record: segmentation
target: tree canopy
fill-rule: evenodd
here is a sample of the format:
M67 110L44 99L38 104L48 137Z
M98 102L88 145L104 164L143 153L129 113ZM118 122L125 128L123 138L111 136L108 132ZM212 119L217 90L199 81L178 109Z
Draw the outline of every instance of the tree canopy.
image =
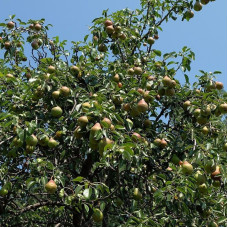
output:
M89 34L85 36L83 41L72 41L72 50L66 50L67 40L61 41L58 36L49 39L48 32L51 25L46 23L44 19L23 21L13 15L0 24L0 186L0 226L176 226L226 226L227 156L226 128L227 96L222 83L215 79L221 72L206 72L200 69L195 82L191 84L191 62L195 60L195 53L187 46L175 52L163 53L153 48L154 42L159 43L159 33L162 29L162 24L171 20L188 20L191 24L191 18L209 4L217 4L211 0L141 0L141 8L133 10L125 9L109 14L108 10L102 11L102 16L93 20ZM180 84L179 77L185 77L185 83Z

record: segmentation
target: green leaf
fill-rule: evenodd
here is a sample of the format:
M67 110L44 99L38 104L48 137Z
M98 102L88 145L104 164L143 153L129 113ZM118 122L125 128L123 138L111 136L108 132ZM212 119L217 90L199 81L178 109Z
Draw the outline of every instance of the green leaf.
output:
M153 51L157 56L161 56L162 54L160 50L153 50Z
M78 182L83 182L81 181L85 178L80 176L76 178L71 181Z

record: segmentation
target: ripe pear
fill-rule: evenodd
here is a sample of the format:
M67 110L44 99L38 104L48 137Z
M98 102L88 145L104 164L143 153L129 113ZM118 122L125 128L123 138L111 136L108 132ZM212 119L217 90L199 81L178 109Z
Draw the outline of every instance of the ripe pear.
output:
M56 70L54 66L49 66L47 70L47 72L51 74L54 73L55 73Z
M108 48L107 47L104 43L100 44L98 47L98 51L101 52L106 52Z
M205 126L204 126L201 131L202 131L202 132L204 135L208 135L209 131L209 129Z
M110 36L114 31L114 27L111 25L106 27L106 31Z
M200 185L206 182L206 179L204 174L203 174L199 171L197 171L194 177L195 177L197 184Z
M36 136L32 134L32 135L27 138L26 140L26 144L32 146L36 146L38 142L38 140Z
M48 147L50 148L54 148L58 146L59 142L58 142L52 138L50 138L48 142Z
M35 50L37 50L40 46L37 40L34 40L31 44L32 48Z
M194 12L191 10L186 11L186 14L185 14L187 18L193 18L194 16Z
M208 190L207 185L204 183L198 186L199 193L200 192L202 194L206 194Z
M57 188L57 187L56 183L52 180L50 180L45 186L46 191L51 194L54 194L56 192Z
M127 73L130 75L134 75L134 70L135 69L131 68L129 69L128 69Z
M101 122L102 126L105 127L110 128L111 124L112 124L111 120L105 117L105 119L104 117L102 121Z
M219 111L222 113L227 113L227 105L225 102L224 104L220 104L219 107Z
M199 11L202 10L202 4L201 3L197 1L194 5L194 9L195 11Z
M193 166L189 163L190 162L184 161L182 165L182 171L184 174L188 174L188 175L192 174L193 170Z
M134 142L136 142L140 140L142 138L141 135L135 132L131 135L133 136L131 137Z
M138 111L143 113L147 111L149 107L148 108L148 104L144 101L146 100L143 99L139 101L137 105L137 107Z
M66 87L67 86L62 86L60 89L60 94L65 97L69 96L71 92L70 88Z
M143 72L142 68L140 67L134 67L134 74L139 75L141 75Z
M212 173L211 174L211 178L214 180L220 180L221 178L220 173L221 175L220 168L219 166L216 166L216 170Z
M79 67L73 65L73 66L70 67L70 71L73 75L77 76L80 72L80 71Z
M201 109L198 109L198 108L194 110L193 114L196 118L197 117L200 115L201 111Z
M103 219L103 213L98 209L94 209L94 212L92 216L93 220L97 223L101 222Z
M57 117L58 118L62 116L63 110L58 106L53 108L52 107L51 114L53 117Z
M186 111L187 109L187 108L191 106L191 102L188 100L189 101L185 101L183 104L183 107Z
M167 76L165 76L162 80L163 85L167 87L171 87L172 85L172 79L171 79Z
M83 128L84 127L88 124L89 121L87 116L82 116L80 117L79 117L77 121L79 126Z
M113 80L116 82L119 82L120 78L118 74L116 74L113 76Z
M11 21L7 23L7 28L10 29L14 28L15 24L15 23Z
M215 82L215 85L216 89L220 90L224 89L222 88L224 87L222 82Z
M165 139L162 139L160 143L160 145L163 149L164 148L167 146L167 143Z
M94 134L102 129L100 123L96 123L90 130L90 134L94 135Z
M104 23L105 27L107 27L113 25L113 22L110 20L106 20Z
M86 102L82 104L82 110L83 112L87 112L88 110L91 106L89 102Z
M37 23L34 25L34 29L38 31L40 31L42 27L39 23Z
M10 41L6 41L4 44L5 49L9 49L11 46L11 42Z
M157 138L156 138L153 143L157 146L160 146L161 144L161 139Z
M142 199L142 195L137 187L136 189L135 187L133 194L133 196L134 200L138 201Z
M54 99L58 99L60 94L60 91L58 89L57 91L53 91L52 96Z
M154 44L155 41L153 37L148 37L147 39L147 43L151 45Z

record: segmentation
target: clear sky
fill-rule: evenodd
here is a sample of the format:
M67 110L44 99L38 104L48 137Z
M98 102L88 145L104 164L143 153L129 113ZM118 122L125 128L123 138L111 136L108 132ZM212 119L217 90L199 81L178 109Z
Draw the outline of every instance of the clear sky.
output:
M179 20L177 21L170 21L166 24L163 24L163 31L159 35L159 39L153 47L162 51L162 53L174 51L178 51L184 46L189 46L196 55L196 59L192 65L192 72L188 75L192 76L199 74L198 70L202 70L212 72L216 70L223 71L222 75L218 75L218 80L223 82L226 90L227 78L227 0L218 0L208 4L199 12L195 12L195 17L188 22ZM37 1L25 0L1 0L0 11L0 21L3 22L9 15L16 14L16 17L25 21L29 19L38 19L45 18L46 22L53 25L50 31L50 37L59 36L60 40L77 41L82 40L85 35L88 34L88 28L95 17L100 17L103 9L110 8L110 13L127 7L133 9L139 7L139 0L116 0L112 1L102 0L41 0ZM193 81L193 77L189 78Z

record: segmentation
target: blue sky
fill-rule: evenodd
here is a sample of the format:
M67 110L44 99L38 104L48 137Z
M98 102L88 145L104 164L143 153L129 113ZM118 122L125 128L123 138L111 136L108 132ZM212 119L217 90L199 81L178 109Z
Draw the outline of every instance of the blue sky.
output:
M162 51L162 53L174 51L179 51L184 45L189 47L196 53L196 59L192 65L192 70L190 74L190 79L193 80L195 74L199 74L198 70L202 70L212 72L216 70L222 71L224 73L218 76L218 80L224 82L226 90L227 78L227 20L226 16L227 12L227 1L223 0L212 2L203 7L202 11L196 12L194 18L189 21L170 21L162 26L164 31L159 34L159 39L153 47ZM82 40L85 35L88 34L88 28L94 18L101 16L102 10L109 8L111 12L122 9L127 7L133 9L139 7L139 0L117 0L113 1L101 0L38 0L40 1L22 0L18 1L12 0L1 0L0 17L1 22L10 15L15 14L17 18L24 20L45 18L46 22L53 25L50 31L50 37L59 36L60 40L77 41Z

